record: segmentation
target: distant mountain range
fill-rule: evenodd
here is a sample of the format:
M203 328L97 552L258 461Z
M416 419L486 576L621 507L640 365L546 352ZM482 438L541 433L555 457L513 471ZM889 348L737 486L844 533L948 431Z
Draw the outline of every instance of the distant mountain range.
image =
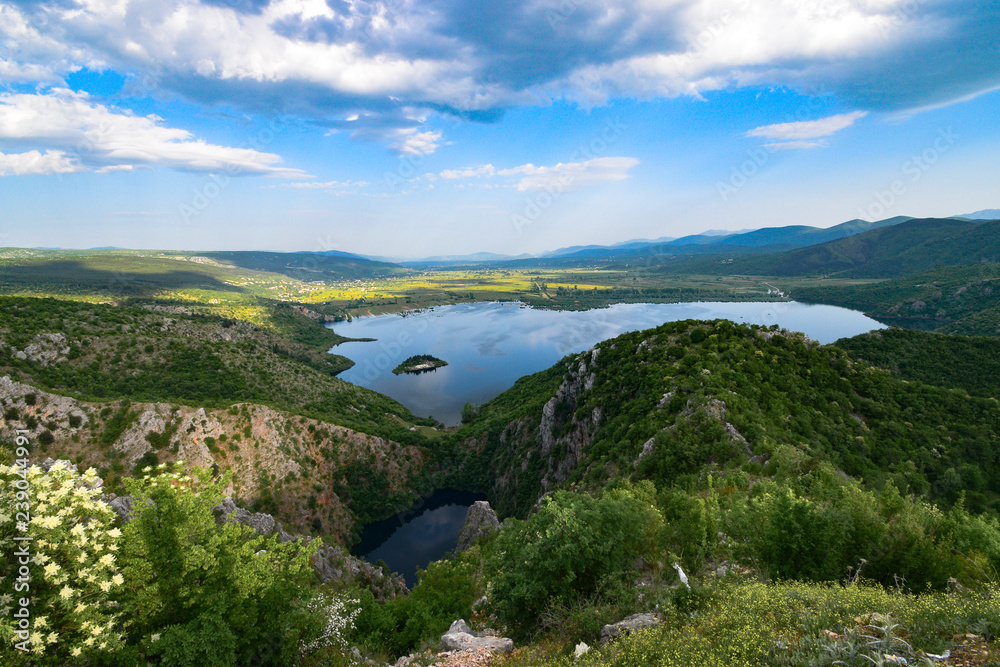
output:
M1000 209L986 209L953 217L977 220L996 220L1000 219Z
M519 262L542 265L554 260L560 263L613 258L639 254L708 254L722 252L775 252L810 246L911 220L909 216L897 216L884 220L872 222L856 219L827 228L798 225L734 231L712 230L679 238L634 239L610 245L582 245L570 246L534 255L526 254L515 256L484 252L464 255L443 255L416 259L378 256L365 256L365 258L377 261L398 263L404 266L420 266L432 264Z

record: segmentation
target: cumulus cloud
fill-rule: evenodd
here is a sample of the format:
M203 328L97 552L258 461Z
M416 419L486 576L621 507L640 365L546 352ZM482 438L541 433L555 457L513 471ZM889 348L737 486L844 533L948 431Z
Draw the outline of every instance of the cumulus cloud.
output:
M435 150L442 143L438 131L412 122L405 108L481 121L496 120L503 109L569 98L596 105L610 97L693 96L735 86L784 85L809 92L821 84L860 110L901 110L956 100L1000 86L1000 64L995 47L1000 5L993 0L859 0L782 2L739 0L495 0L190 0L9 0L0 3L0 67L24 79L84 66L108 66L123 72L159 71L155 84L203 104L229 103L252 111L293 112L321 121L355 114L385 121L385 131L358 132L357 136L384 142L400 153Z
M281 161L280 156L248 148L215 145L196 138L188 131L164 126L160 118L153 116L137 116L129 112L120 112L93 102L87 94L63 89L55 89L43 94L0 94L0 144L47 148L46 155L58 156L62 163L92 167L101 172L131 170L137 165L160 166L186 171L213 172L226 171L231 174L258 175L298 178L307 176L301 170L277 166Z
M34 150L28 152L16 154L6 154L0 153L0 175L57 174L71 173L83 170L83 168L78 162L61 151L48 151L44 153Z
M402 155L428 155L433 153L446 142L442 142L442 133L438 131L429 131L421 132L416 128L400 128L389 133L389 147Z

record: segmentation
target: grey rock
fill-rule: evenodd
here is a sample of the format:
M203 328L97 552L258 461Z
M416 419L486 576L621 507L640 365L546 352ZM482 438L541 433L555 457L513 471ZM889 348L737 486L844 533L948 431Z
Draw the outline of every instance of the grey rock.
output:
M487 501L477 501L468 510L465 523L459 536L455 552L461 552L469 549L476 540L493 534L500 530L500 523L496 514Z
M446 634L446 635L450 635L458 633L463 633L472 635L476 635L471 628L466 623L463 618L453 622Z
M485 649L489 652L500 652L505 653L513 650L513 641L509 638L486 636L479 636L470 629L462 618L453 623L446 634L441 637L441 645L442 651L463 651L473 649Z
M128 522L132 518L133 512L133 500L131 496L120 496L112 499L108 504L118 515L124 522Z
M661 621L657 614L650 613L641 613L632 615L614 624L609 624L604 626L601 631L601 641L602 643L626 633L636 630L651 627L656 625Z

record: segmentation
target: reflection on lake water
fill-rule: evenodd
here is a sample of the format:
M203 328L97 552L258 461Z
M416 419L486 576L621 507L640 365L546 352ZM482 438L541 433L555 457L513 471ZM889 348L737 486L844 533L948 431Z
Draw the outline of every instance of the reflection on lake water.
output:
M440 559L455 546L469 507L476 501L486 499L484 495L449 489L442 489L419 501L407 511L385 520L370 524L363 529L360 542L352 549L352 553L373 563L380 559L384 561L392 571L403 574L410 589L417 583L416 568L426 568L429 563Z
M833 306L783 302L703 302L670 304L617 304L607 308L584 311L561 311L534 309L515 303L479 303L444 306L410 314L367 317L329 325L340 335L355 338L374 338L378 341L343 343L330 351L356 361L356 365L338 377L390 396L419 416L431 416L448 425L458 424L464 403L482 404L511 387L518 378L548 368L566 354L584 350L597 343L626 332L654 327L672 320L725 318L739 323L773 325L801 332L823 344L884 326L859 312ZM391 370L408 356L427 353L447 361L449 365L420 375L392 375Z

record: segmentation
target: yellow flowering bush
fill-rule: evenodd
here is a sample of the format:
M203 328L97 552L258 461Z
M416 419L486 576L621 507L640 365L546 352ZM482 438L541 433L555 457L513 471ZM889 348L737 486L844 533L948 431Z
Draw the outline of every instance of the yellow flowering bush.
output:
M18 656L17 650L27 648L29 652L20 652L21 660L29 664L59 664L114 650L121 643L116 606L109 601L109 593L125 583L116 560L122 532L113 525L114 511L100 500L100 481L93 468L80 475L74 468L59 460L47 471L38 465L25 468L0 464L0 546L4 555L0 563L0 634L5 644L4 651ZM19 613L26 618L25 623L13 615Z

